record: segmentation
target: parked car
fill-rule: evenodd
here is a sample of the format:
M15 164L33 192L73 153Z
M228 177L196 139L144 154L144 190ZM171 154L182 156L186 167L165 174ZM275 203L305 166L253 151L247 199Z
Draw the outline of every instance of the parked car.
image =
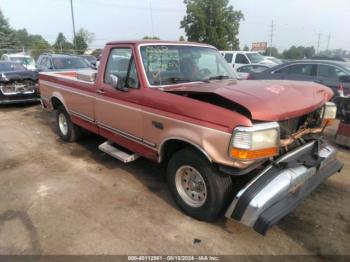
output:
M313 56L311 59L316 60L329 60L333 61L348 62L345 58L340 57L328 56L318 55Z
M4 54L1 56L1 60L6 61L18 62L22 64L23 66L29 70L36 70L36 67L34 59L31 56L20 53L16 53L18 54Z
M56 123L60 139L69 142L76 141L84 128L105 138L105 142L99 146L100 150L126 163L134 160L141 156L167 165L167 182L175 201L184 212L197 219L212 221L225 209L227 217L235 219L263 234L274 224L301 203L324 180L342 169L342 163L335 159L336 150L320 137L329 120L335 118L336 106L328 101L333 95L329 88L315 83L276 81L235 81L233 71L214 46L195 43L156 41L121 41L108 43L104 49L100 67L97 72L79 72L75 75L64 72L41 72L39 82L43 108L56 111ZM238 193L233 189L238 177L246 176L248 184L240 186Z
M27 70L22 64L18 62L0 61L0 104L13 104L20 103L35 102L39 101L38 86L38 73L35 71Z
M324 60L298 60L300 61L295 61L284 64L271 68L259 73L252 73L249 75L249 79L257 80L262 79L296 80L301 81L310 81L317 82L326 86L330 87L336 96L339 96L338 89L341 85L344 90L344 94L350 94L350 63L341 62Z
M245 65L235 69L237 78L239 80L247 80L250 73L254 72L255 73L263 72L265 70L271 67L266 65L260 64L251 64L249 65Z
M233 68L237 68L243 65L250 64L263 64L273 66L277 65L278 64L273 61L269 60L259 53L258 52L242 51L220 51L220 52L224 57L228 64L229 63Z
M84 59L94 67L96 68L97 66L97 58L95 56L91 55L81 55L78 57L82 57Z
M59 71L74 70L78 70L91 69L92 68L90 64L84 59L80 57L74 55L52 54L43 54L41 55L40 55L37 61L37 69L40 71Z

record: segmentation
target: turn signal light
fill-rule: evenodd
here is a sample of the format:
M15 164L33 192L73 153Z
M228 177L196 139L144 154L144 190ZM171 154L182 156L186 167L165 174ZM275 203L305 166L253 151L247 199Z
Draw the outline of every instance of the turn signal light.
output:
M244 160L248 160L264 158L273 156L278 155L279 152L277 147L271 147L273 148L268 148L256 150L250 150L234 148L231 149L231 156L238 159Z

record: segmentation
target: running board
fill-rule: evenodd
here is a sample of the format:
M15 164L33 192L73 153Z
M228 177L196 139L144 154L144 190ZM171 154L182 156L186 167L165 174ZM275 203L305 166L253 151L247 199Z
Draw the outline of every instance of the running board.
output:
M107 141L97 147L100 148L98 149L109 155L119 160L124 163L132 162L133 161L139 158L139 155L135 154L133 154L131 155L115 147L114 147L112 143L108 141Z

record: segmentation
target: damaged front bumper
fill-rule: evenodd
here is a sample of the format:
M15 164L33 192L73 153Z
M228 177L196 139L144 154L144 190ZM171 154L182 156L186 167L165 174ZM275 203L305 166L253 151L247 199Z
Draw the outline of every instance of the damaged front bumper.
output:
M335 158L336 151L334 147L319 140L315 140L304 145L284 155L272 164L267 167L242 189L238 193L226 212L226 217L234 219L245 225L251 227L260 234L266 234L267 230L298 206L313 191L325 180L330 176L337 172L341 171L343 164Z

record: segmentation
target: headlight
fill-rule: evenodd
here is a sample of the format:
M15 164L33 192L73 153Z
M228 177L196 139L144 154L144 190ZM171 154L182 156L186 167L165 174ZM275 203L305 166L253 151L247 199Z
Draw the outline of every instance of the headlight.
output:
M235 128L233 133L230 150L230 156L242 160L250 160L255 159L264 158L277 155L279 151L279 142L280 138L279 125L275 121L270 123L257 124L250 127L239 127Z
M337 110L336 104L332 102L327 102L324 107L323 119L325 120L330 119L334 119L336 118Z

